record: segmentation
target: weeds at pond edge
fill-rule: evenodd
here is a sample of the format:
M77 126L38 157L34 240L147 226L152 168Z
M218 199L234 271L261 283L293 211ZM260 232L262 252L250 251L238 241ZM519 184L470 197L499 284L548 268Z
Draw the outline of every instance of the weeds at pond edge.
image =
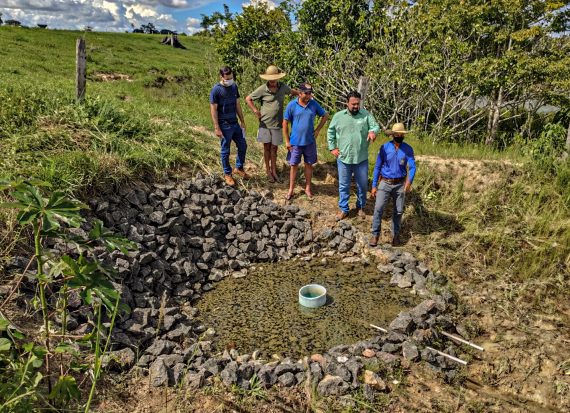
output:
M19 411L41 407L53 409L81 408L88 412L95 394L96 384L100 376L102 357L109 348L111 334L118 311L129 311L119 303L120 294L111 283L113 270L103 266L93 255L93 247L103 244L109 251L118 250L125 252L132 246L131 242L115 235L104 229L100 221L94 223L87 236L83 237L73 233L72 229L80 227L84 220L79 211L87 206L59 191L48 192L46 198L42 189L49 185L43 182L12 181L0 183L0 191L6 191L15 202L3 203L0 207L18 210L16 220L21 227L31 226L34 240L35 273L28 269L27 277L37 285L35 301L36 310L41 310L43 328L40 332L42 339L40 344L28 338L14 326L5 314L0 312L0 364L3 368L1 376L3 384L0 389L0 411ZM68 334L66 322L69 311L67 304L71 292L77 293L83 303L93 307L95 313L91 322L93 330L79 337ZM70 248L62 257L52 255L45 247L47 239L64 239ZM91 384L85 405L81 405L81 391L76 379L82 376L91 377ZM79 347L89 347L94 357L92 363L80 368ZM108 326L103 328L103 318L109 321Z

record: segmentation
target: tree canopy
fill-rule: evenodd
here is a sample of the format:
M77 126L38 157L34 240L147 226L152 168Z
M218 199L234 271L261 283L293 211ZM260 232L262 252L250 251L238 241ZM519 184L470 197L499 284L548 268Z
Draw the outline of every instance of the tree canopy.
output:
M241 14L231 14L226 6L224 12L204 17L203 27L216 37L217 48L225 62L244 74L260 73L269 63L286 69L294 81L310 80L315 86L318 99L333 111L344 100L343 95L357 86L360 75L370 79L370 89L365 103L384 124L400 121L431 136L434 140L445 139L468 141L483 140L490 145L511 140L516 135L530 137L538 133L535 125L543 116L539 110L547 104L562 108L569 106L570 92L570 40L568 34L570 18L570 0L417 0L384 0L371 2L367 0L307 0L285 2L272 10L265 2L246 6Z

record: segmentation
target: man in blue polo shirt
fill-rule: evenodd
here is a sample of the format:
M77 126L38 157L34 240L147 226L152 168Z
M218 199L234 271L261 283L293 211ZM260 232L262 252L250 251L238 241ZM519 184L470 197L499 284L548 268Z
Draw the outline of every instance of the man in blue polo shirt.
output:
M328 114L316 101L312 99L312 85L306 82L299 85L299 97L288 104L285 111L282 127L283 127L283 134L288 152L287 159L291 167L290 172L289 190L285 200L289 201L293 196L296 176L301 159L303 156L305 179L306 183L305 188L305 193L310 201L313 199L311 184L313 164L317 163L317 157L316 138L325 124L328 118ZM316 128L314 126L314 121L317 115L321 118ZM289 135L289 123L291 123L291 132Z
M376 198L372 227L372 236L369 242L370 246L374 247L378 244L382 217L385 206L390 198L394 198L394 208L392 218L392 246L400 245L399 235L402 217L404 210L405 193L410 191L415 174L416 168L413 150L411 146L403 142L406 133L405 126L401 123L395 123L391 129L385 132L394 138L380 147L374 170L371 195Z
M232 169L229 161L231 141L234 141L237 147L236 166L233 172L244 179L249 179L249 175L244 170L245 159L247 147L245 136L245 123L243 114L239 100L239 92L237 86L234 81L232 68L226 67L220 68L220 82L213 87L210 94L210 111L214 126L216 135L220 138L221 150L221 161L224 173L225 182L230 186L234 186L235 182L232 176ZM238 118L239 116L240 124L238 124Z

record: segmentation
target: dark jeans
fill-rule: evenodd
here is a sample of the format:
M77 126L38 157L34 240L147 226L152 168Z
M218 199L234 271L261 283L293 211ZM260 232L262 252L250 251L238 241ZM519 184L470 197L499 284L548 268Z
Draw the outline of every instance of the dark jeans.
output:
M380 235L381 222L384 209L391 196L393 200L392 233L394 237L399 235L401 225L401 221L404 210L405 195L404 186L404 182L396 184L390 184L382 180L378 186L377 190L372 227L372 233L375 237Z
M221 148L221 161L223 169L225 175L232 175L232 168L229 161L231 141L234 141L237 147L236 168L243 169L247 148L247 144L241 128L238 123L233 124L231 123L221 123L220 126L223 136L220 140Z

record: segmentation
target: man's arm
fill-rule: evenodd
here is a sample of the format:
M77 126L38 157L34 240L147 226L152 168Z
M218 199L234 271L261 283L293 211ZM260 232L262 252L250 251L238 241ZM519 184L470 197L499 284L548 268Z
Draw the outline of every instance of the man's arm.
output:
M337 143L336 120L337 118L335 115L329 125L327 132L327 138L328 148L331 153L337 158L340 154L339 149Z
M246 126L244 118L244 117L239 99L236 99L236 110L238 117L240 120L240 125L241 127L245 132Z
M255 105L252 97L250 96L252 95L248 95L245 99L247 104L258 119L262 118L261 117L261 114L257 107Z
M323 116L321 118L315 130L314 135L316 137L319 135L320 131L326 122L327 122L329 115L326 111Z
M377 157L374 170L373 173L373 179L371 191L371 195L374 197L376 196L377 188L378 184L381 179L381 174L380 176L383 160L382 154L383 150L383 146L382 146L379 151Z
M218 112L217 110L218 104L214 103L210 103L210 111L215 131L216 136L220 137L224 136L223 135L220 128L218 120Z
M285 145L288 151L289 149L290 151L291 147L289 133L288 127L289 129L289 124L288 120L284 119L282 123L282 127L283 137L285 141Z
M411 187L415 176L416 168L415 159L413 151L414 150L410 148L410 154L406 153L407 157L408 172L407 177L405 184L404 189L407 192L411 191Z
M378 124L375 119L373 115L369 111L368 116L368 122L369 130L367 139L370 141L374 141L376 138L376 136L380 129Z

